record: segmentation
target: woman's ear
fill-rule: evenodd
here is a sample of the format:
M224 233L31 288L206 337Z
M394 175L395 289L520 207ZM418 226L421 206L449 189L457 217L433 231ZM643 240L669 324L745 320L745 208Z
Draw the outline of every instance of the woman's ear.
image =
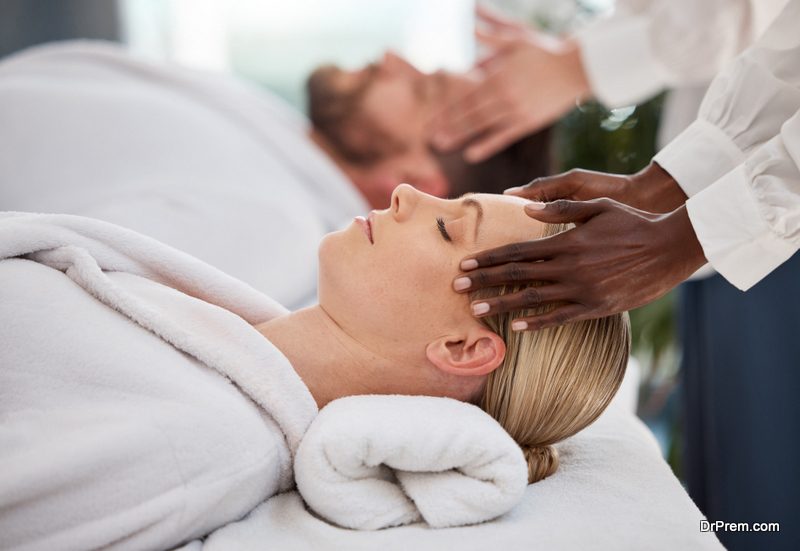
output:
M443 336L428 345L426 351L428 359L441 370L448 373L465 376L483 375L491 372L501 364L504 358L506 350L504 342L500 336L483 326L475 326L464 334Z

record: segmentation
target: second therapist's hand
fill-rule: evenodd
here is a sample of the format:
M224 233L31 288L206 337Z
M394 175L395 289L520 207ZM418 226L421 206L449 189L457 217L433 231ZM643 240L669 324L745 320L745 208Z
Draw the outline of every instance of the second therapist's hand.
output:
M527 288L519 292L480 301L471 305L473 314L480 316L527 309L557 303L561 304L548 312L515 320L511 327L516 330L537 330L583 320L603 317L635 308L653 301L686 279L707 261L689 220L685 205L668 214L647 213L606 198L584 202L561 200L546 204L532 203L525 206L527 215L546 223L575 223L576 227L550 237L512 244L466 257L462 262L463 273L453 284L457 291L466 292L483 287L542 281L545 285Z
M478 40L494 50L494 54L479 63L477 69L483 73L482 82L451 102L433 118L431 125L432 145L442 152L449 152L467 145L463 155L467 162L476 163L487 159L522 138L551 124L575 107L576 100L590 96L590 88L581 62L577 43L571 40L552 37L497 16L479 6L478 19L489 27L476 32Z

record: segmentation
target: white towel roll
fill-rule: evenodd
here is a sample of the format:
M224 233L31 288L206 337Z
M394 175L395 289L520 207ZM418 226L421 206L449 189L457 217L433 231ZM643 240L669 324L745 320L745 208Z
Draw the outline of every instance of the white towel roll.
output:
M492 519L510 510L521 498L527 485L527 464L519 447L495 420L475 406L450 399L419 396L369 396L347 397L331 402L320 412L303 438L295 459L295 476L299 491L312 510L322 517L343 527L372 530L424 520L432 527L438 528L477 523Z

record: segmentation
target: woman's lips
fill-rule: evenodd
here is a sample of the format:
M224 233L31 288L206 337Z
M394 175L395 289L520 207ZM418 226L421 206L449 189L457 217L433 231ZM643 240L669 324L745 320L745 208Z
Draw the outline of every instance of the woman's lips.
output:
M372 233L372 228L373 212L370 213L367 218L361 216L355 217L356 223L362 228L371 244L374 244Z

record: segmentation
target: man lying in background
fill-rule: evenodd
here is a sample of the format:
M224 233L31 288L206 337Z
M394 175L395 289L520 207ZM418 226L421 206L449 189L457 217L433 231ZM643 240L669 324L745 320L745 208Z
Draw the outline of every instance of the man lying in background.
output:
M498 180L501 187L522 184L547 172L546 134L524 140L480 167L467 169L458 153L446 157L434 154L427 142L426 123L433 112L476 77L446 73L422 74L393 53L360 71L348 72L332 67L321 67L309 80L309 110L313 125L274 95L231 78L133 59L121 48L107 43L77 42L39 46L0 62L0 210L70 213L97 218L125 226L186 251L261 290L292 309L311 302L316 292L318 242L326 233L339 229L372 208L387 208L392 190L402 182L442 198L470 191L492 191L490 184ZM269 265L286 266L279 275Z
M527 183L538 174L547 174L549 167L548 129L523 138L481 163L471 164L463 161L463 150L442 154L432 149L428 140L432 118L440 107L481 84L482 69L476 68L464 75L442 71L431 74L422 73L396 54L387 51L380 63L372 64L355 71L346 71L331 65L318 68L308 79L309 116L313 125L312 139L328 153L376 208L385 208L395 187L401 183L408 183L430 195L456 197L468 192L499 193L505 189L502 179Z

